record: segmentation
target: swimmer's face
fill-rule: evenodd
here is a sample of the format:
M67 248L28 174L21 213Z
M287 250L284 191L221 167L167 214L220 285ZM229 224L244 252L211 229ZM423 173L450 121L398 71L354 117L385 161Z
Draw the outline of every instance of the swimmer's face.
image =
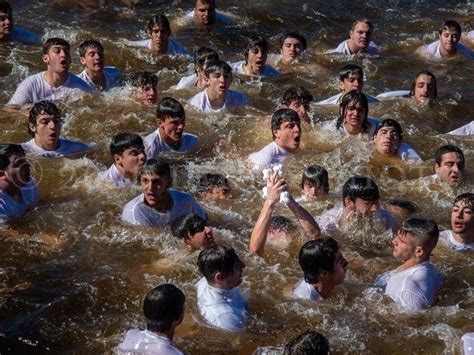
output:
M345 199L345 208L360 215L368 216L369 215L373 215L379 211L379 201L377 200L374 201L370 200L365 200L361 198L356 198L354 202L347 197Z
M71 62L70 52L68 48L61 45L54 45L49 48L48 53L42 55L43 62L48 65L48 70L61 74L69 71L69 69Z
M346 128L350 127L359 133L361 132L362 126L367 114L365 108L358 102L356 103L350 102L347 106L344 111L344 117L343 124Z
M167 189L171 186L171 178L168 176L162 176L152 173L143 173L140 178L140 182L142 190L144 194L145 203L150 207L154 207L158 206L160 202L168 195Z
M167 47L168 38L170 34L170 31L162 26L157 24L155 24L151 30L147 29L147 36L151 39L152 45L151 51L165 54L161 52Z
M209 77L205 77L205 81L209 96L216 98L221 98L225 96L231 84L232 80L232 72L227 72L222 71L220 72L209 73Z
M149 107L152 107L156 105L157 97L157 88L151 85L147 85L145 86L136 88L135 95L142 103Z
M416 251L417 247L411 234L406 232L402 230L399 230L395 237L392 241L393 251L393 256L400 261L404 262L415 256Z
M184 131L185 123L185 117L179 118L181 117L167 117L164 119L157 119L157 123L159 131L161 137L166 143L170 143L172 145L176 145L181 143L182 136Z
M290 152L296 151L299 147L301 139L302 132L300 124L300 121L292 121L288 122L283 122L280 126L280 128L273 131L274 137L275 137L274 141L281 147Z
M336 255L335 260L333 266L333 270L329 273L328 273L327 277L331 279L331 283L334 285L338 285L342 284L345 278L345 275L347 271L348 263L346 259L344 257L340 251Z
M82 65L86 67L89 71L96 72L100 72L103 70L105 63L105 58L104 51L94 47L92 47L87 49L84 55L80 57L80 61Z
M12 14L8 14L4 12L0 12L0 39L5 36L9 36L10 35L13 28L13 21Z
M314 199L319 196L325 195L325 193L324 186L316 184L314 181L309 180L305 180L303 186L302 192L305 197L310 199Z
M238 259L234 265L232 273L226 275L223 281L223 288L227 289L228 290L232 289L240 285L242 281L243 271L246 265L239 259Z
M143 146L139 147L134 147L128 148L124 151L122 155L116 154L114 156L114 162L121 172L123 172L126 177L130 177L132 181L136 182L139 175L140 168L145 162L147 158L145 151Z
M247 53L247 65L251 68L252 74L256 75L260 75L263 72L264 66L267 60L267 51L259 47L257 47L250 49Z
M459 41L461 36L460 35L457 31L447 28L442 31L443 32L439 35L440 43L440 47L449 54L453 53L453 55L456 51L456 47Z
M377 151L381 154L386 155L396 155L399 147L401 143L401 140L399 135L395 128L387 126L380 128L374 138L375 147Z
M213 236L212 228L209 226L204 226L202 230L197 232L192 236L185 239L185 243L193 250L197 250L206 249L216 244L215 243Z
M60 117L55 115L43 112L43 113L37 116L35 125L29 124L29 128L34 134L34 140L36 144L41 148L47 150L56 150L59 145L59 139L62 125L62 121Z
M474 225L473 206L466 204L464 200L460 200L453 204L451 216L451 224L453 232L459 234L472 234L474 231Z
M295 38L293 38L289 37L284 40L281 50L282 59L281 59L283 63L288 64L292 63L304 50L301 41Z
M230 187L227 185L223 185L221 186L213 186L206 191L202 193L203 198L206 199L215 201L232 199L232 195Z
M310 123L309 115L308 114L310 110L310 104L308 103L302 103L301 101L297 100L293 100L288 106L284 105L283 106L287 108L291 109L297 112L299 117L301 121L308 123Z
M422 74L418 76L415 82L414 92L413 96L417 102L427 104L429 100L434 98L435 92L436 87L433 78L429 75Z
M435 162L435 170L438 176L441 181L446 182L450 185L455 187L461 184L464 174L465 163L461 156L456 152L450 152L443 155L440 165Z
M202 3L204 2L198 0L195 4L194 11L195 16L197 25L202 25L206 26L211 25L215 22L215 5L214 1L210 1L207 3Z
M358 22L360 23L357 23L353 30L350 31L350 41L358 50L359 51L365 50L367 48L369 44L371 39L372 33L368 24L362 22Z
M3 170L3 174L0 175L0 178L7 181L15 186L19 188L26 186L31 179L31 168L24 155L15 154L10 156L10 164Z
M362 91L364 86L364 82L362 78L355 74L350 75L342 81L339 81L339 88L342 94L344 94L348 92L353 90L357 90L358 92Z

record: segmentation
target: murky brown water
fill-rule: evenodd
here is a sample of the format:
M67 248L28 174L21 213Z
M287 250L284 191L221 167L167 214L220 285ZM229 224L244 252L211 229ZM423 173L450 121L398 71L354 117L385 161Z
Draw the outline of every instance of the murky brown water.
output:
M187 255L168 231L126 226L119 221L123 205L140 192L109 188L97 182L97 174L112 163L108 151L109 138L121 131L150 132L154 125L153 110L146 110L134 101L126 88L61 104L66 121L62 136L98 144L97 154L78 160L35 160L35 175L40 182L41 199L37 208L7 226L24 234L24 239L0 239L0 343L18 352L91 353L107 352L114 348L127 328L144 326L141 308L144 295L151 287L166 281L179 285L187 294L187 314L174 339L179 348L190 353L251 353L260 346L279 346L307 328L318 329L326 335L336 353L459 353L459 336L474 329L474 254L457 254L437 247L433 258L447 279L436 307L416 315L407 315L368 288L379 273L398 264L391 256L390 235L342 235L338 238L351 265L344 285L324 304L297 302L288 297L288 292L301 276L296 257L302 241L296 241L286 247L270 249L265 260L246 253L249 235L262 203L244 161L250 152L260 149L272 139L264 117L271 114L283 92L283 88L293 84L305 85L318 101L336 93L336 74L346 62L341 58L317 54L344 40L354 17L372 18L376 29L374 41L382 47L382 56L354 59L366 71L366 93L371 94L408 87L417 71L426 68L434 72L438 80L439 104L419 109L408 102L393 101L371 108L371 117L394 117L404 126L406 141L413 144L426 163L414 168L395 162L391 168L371 159L367 143L358 139L343 140L325 135L318 125L304 127L304 150L287 166L286 175L293 193L299 195L298 180L305 165L317 163L328 168L333 190L355 173L369 174L376 178L384 198L399 196L418 202L423 214L436 219L444 227L449 226L449 209L455 193L448 188L432 186L418 177L432 174L432 157L438 146L452 141L465 151L469 175L474 173L473 139L447 136L445 132L472 120L474 70L471 62L424 63L412 52L420 45L434 40L437 26L448 18L456 19L465 27L473 26L474 8L462 2L431 1L301 2L287 0L282 2L220 1L219 7L239 16L238 24L209 33L186 28L175 35L190 51L202 44L217 48L225 60L239 60L245 36L259 31L276 44L276 35L286 28L301 31L308 39L310 55L302 65L277 78L260 82L234 81L233 88L246 92L253 102L251 109L221 116L200 115L187 108L187 131L215 140L223 136L230 141L229 148L211 151L205 148L193 157L175 160L177 187L194 192L195 179L205 172L225 172L234 190L234 200L220 204L204 203L219 242L234 246L247 264L242 290L248 298L251 314L246 333L235 336L206 328L196 310L194 283L199 277L195 263L197 255ZM193 93L169 91L190 64L187 59L156 58L120 44L123 39L137 39L145 26L145 16L163 11L174 19L191 7L190 2L144 2L131 9L122 6L120 1L89 1L77 6L75 1L21 1L12 1L17 24L48 36L63 36L75 49L84 40L94 36L106 46L107 64L116 66L126 73L138 69L151 69L159 75L161 96L171 95L185 102ZM0 47L0 105L6 103L19 82L28 75L44 70L38 48L19 45ZM0 141L22 142L28 139L24 117L0 112ZM313 114L321 121L335 117L335 109L313 108ZM322 202L307 206L315 214L322 212L331 202ZM59 236L59 243L44 243L41 235ZM73 72L81 71L77 53L73 55ZM472 180L462 189L472 192ZM278 212L288 215L288 211L280 208ZM310 64L321 64L316 71Z

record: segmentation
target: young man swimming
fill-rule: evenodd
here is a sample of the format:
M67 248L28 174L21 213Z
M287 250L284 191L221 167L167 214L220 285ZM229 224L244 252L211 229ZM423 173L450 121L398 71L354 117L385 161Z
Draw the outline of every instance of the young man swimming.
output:
M5 1L0 1L0 43L4 43L15 42L26 44L40 44L42 39L36 34L19 27L14 26L14 22L13 18L12 9L9 3Z
M352 25L351 29L349 33L349 39L342 42L334 49L329 50L325 53L338 53L346 55L353 55L357 54L366 53L371 55L378 54L379 50L377 45L371 41L372 36L374 31L374 27L372 23L366 19L362 18L354 21Z

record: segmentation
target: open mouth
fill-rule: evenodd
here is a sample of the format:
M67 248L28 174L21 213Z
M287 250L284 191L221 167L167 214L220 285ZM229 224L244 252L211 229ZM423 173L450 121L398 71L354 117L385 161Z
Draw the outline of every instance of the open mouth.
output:
M299 144L301 139L301 136L298 136L294 138L294 141Z

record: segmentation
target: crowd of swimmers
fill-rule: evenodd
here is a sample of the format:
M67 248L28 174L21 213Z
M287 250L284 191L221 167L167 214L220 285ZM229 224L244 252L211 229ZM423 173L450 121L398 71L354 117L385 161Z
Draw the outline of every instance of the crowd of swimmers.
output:
M443 281L442 275L430 260L431 251L440 243L456 251L474 250L474 193L460 193L451 204L451 228L440 232L437 223L430 219L413 216L417 209L416 203L401 199L390 199L382 209L378 184L370 177L358 175L350 177L342 187L342 199L337 205L314 218L304 207L304 202L330 194L328 170L318 165L307 166L302 175L300 197L292 197L282 173L283 166L300 148L303 122L311 123L310 113L313 96L302 86L291 86L283 94L280 105L271 117L272 141L247 158L248 167L258 176L264 175L265 187L263 205L250 235L249 252L264 257L267 240L285 238L290 220L274 216L275 205L281 203L289 208L308 241L302 245L299 254L302 278L293 289L293 298L322 302L330 296L334 288L342 283L349 266L331 232L344 230L355 219L368 223L378 223L382 228L393 232L393 256L401 262L399 267L381 274L374 282L375 287L407 311L415 311L432 307ZM134 73L127 80L134 88L136 98L146 106L156 107L156 130L144 137L128 132L120 132L111 138L110 149L113 164L100 175L101 179L121 188L139 185L143 192L124 206L121 218L126 224L154 227L170 226L173 235L190 251L200 251L196 265L203 277L196 284L197 304L200 314L210 326L230 332L244 331L249 311L239 289L245 265L234 249L215 242L205 209L190 193L173 188L170 164L159 156L164 152L188 154L196 149L200 137L185 131L186 115L184 105L170 96L158 101L157 76L147 71ZM71 59L69 42L60 38L48 38L42 45L41 57L46 66L45 71L28 77L20 83L3 110L26 113L30 140L21 144L0 144L0 221L5 222L22 215L38 201L39 191L25 156L76 157L95 149L93 145L61 138L62 114L54 102L79 93L108 90L125 82L118 68L105 66L104 47L94 39L86 40L79 47L80 62L85 68L78 76L69 72ZM362 68L354 64L346 64L339 73L339 93L312 105L338 105L339 117L322 125L322 129L344 136L367 136L375 154L400 159L411 165L422 160L416 150L405 142L401 124L392 118L380 120L369 117L369 105L391 98L407 98L420 105L431 103L437 98L437 82L434 73L422 69L416 76L410 89L386 92L375 97L363 94L364 74ZM260 77L280 75L276 69L267 64L268 43L262 36L253 35L248 37L242 60L228 64L212 48L200 47L194 55L194 73L177 81L174 90L196 87L202 90L186 102L197 111L219 113L234 107L250 105L246 94L229 89L234 75ZM143 310L147 325L146 330L131 329L127 333L116 351L168 354L182 354L172 343L176 327L183 321L186 296L173 284L162 284L152 289L145 297ZM456 189L465 183L465 157L460 147L449 144L438 147L434 157L434 175L425 178L434 184L444 184ZM170 23L163 14L151 17L146 30L147 39L126 41L125 45L139 47L158 55L190 55L172 36ZM419 49L420 55L433 59L458 56L474 59L473 51L461 43L461 26L451 19L440 27L438 40ZM371 55L379 53L379 47L371 40L375 27L366 19L357 19L349 32L349 38L327 52L350 57L360 53ZM0 42L15 42L38 45L41 41L38 35L13 25L12 9L8 3L0 1ZM216 10L213 0L198 0L183 21L211 27L215 22L233 23L233 16ZM284 349L287 354L329 354L329 344L324 336L314 331L308 331L289 342ZM223 175L208 173L199 178L197 192L205 199L219 200L232 198L230 184ZM288 32L282 36L280 62L289 66L305 55L307 41L300 33ZM448 133L456 135L473 135L473 121ZM463 337L467 348L474 343L472 333ZM466 37L474 37L472 30Z

